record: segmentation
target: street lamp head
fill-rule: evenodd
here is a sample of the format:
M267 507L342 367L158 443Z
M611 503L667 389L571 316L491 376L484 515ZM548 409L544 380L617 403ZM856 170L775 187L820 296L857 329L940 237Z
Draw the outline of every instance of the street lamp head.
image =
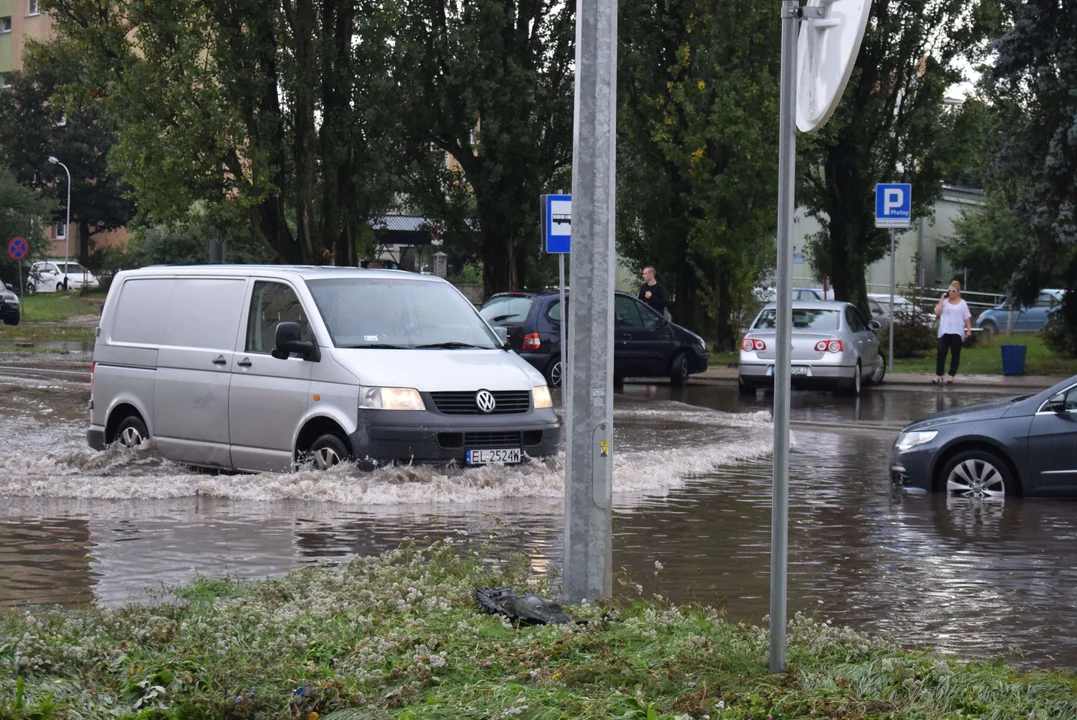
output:
M49 155L48 160L51 164L58 164L59 160L54 156L50 156Z

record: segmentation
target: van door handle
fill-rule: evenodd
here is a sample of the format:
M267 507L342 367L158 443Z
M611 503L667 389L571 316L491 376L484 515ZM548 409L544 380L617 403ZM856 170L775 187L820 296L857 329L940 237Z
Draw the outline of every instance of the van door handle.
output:
M253 367L249 358L244 358L239 362L237 364L238 367L247 368Z
M227 362L223 355L220 355L212 360L213 364L218 365L225 365Z

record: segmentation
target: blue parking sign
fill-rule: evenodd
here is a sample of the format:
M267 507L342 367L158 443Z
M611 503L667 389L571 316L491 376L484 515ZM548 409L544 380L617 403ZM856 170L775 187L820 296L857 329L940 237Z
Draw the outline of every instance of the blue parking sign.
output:
M876 187L876 201L875 224L876 228L902 228L909 227L911 223L911 184L905 183L878 183Z

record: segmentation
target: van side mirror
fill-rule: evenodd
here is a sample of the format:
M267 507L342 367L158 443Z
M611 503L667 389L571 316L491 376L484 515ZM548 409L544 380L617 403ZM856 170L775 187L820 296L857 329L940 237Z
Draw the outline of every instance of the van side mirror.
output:
M880 322L875 320L869 321L869 326L871 330L876 331L881 330L882 326Z
M292 354L298 355L305 360L318 361L320 357L319 350L313 342L306 342L301 339L301 333L299 325L294 322L282 322L277 325L275 336L275 344L272 356L278 359L286 359Z
M1066 412L1066 392L1059 392L1049 398L1046 404L1047 408L1051 411L1061 414Z
M493 329L495 334L500 341L504 345L508 345L508 331L506 327L502 326L494 326Z

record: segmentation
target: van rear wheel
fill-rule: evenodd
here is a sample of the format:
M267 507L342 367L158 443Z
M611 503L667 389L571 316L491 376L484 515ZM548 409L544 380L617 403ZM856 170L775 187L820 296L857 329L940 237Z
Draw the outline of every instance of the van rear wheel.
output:
M318 437L311 446L309 453L316 470L326 470L351 459L351 455L346 444L337 434L327 433Z
M135 448L140 446L149 440L149 431L144 421L139 416L129 416L120 422L117 427L116 434L114 441L124 448Z

